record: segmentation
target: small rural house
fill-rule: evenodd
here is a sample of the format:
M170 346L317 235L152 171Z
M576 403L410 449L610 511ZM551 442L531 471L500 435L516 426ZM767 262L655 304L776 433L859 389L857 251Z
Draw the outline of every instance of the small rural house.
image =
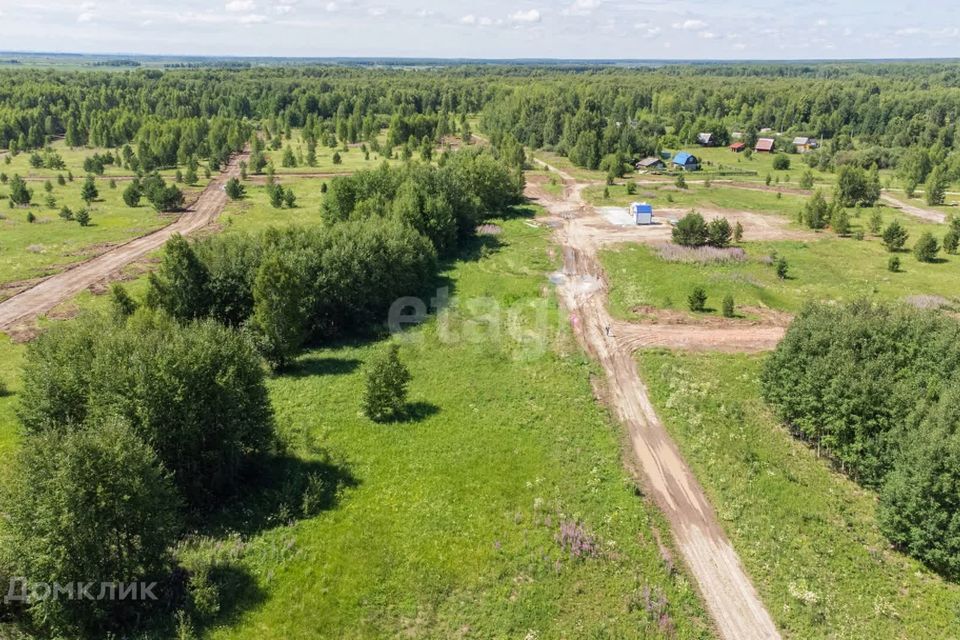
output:
M652 205L645 202L635 202L630 205L631 212L634 216L637 225L648 225L652 224L653 212Z
M655 156L651 156L643 159L636 163L636 169L639 171L645 171L662 170L667 167L661 158Z
M757 140L755 148L755 152L761 152L772 153L774 150L775 140L772 138L761 138Z
M700 162L698 158L690 153L681 151L675 155L672 161L672 165L677 168L687 171L698 171L700 168Z
M818 147L818 142L815 138L799 136L794 138L793 145L798 153L803 153L811 151Z
M697 135L697 143L701 145L701 146L710 147L714 146L715 143L713 134L708 132L704 132Z
M743 152L746 147L745 143L741 142L736 142L729 146L730 150L736 153Z

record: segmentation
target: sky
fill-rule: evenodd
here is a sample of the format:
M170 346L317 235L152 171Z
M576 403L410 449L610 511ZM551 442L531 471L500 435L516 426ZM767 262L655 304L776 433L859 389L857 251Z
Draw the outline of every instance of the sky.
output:
M489 0L485 1L425 0L0 0L0 51L19 51L264 56L615 59L798 59L960 57L960 17L955 0L919 0L906 4L889 0L841 0L810 2L791 0Z

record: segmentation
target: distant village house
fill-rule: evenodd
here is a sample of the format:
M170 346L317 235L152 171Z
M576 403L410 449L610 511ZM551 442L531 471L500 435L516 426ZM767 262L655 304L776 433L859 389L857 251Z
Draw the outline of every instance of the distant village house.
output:
M811 151L818 147L818 142L815 138L798 136L794 138L793 145L798 153L803 153Z
M715 138L713 134L714 133L704 132L697 135L697 143L702 146L710 147L714 146L715 142Z
M690 153L681 151L675 155L672 161L672 165L677 168L687 171L698 171L700 168L700 162L698 158Z
M772 138L762 138L758 139L755 147L755 151L758 152L772 153L774 150L775 140Z
M743 152L746 147L745 142L736 142L728 146L730 150L736 153Z
M666 166L662 159L658 157L652 156L643 159L636 163L636 169L639 171L651 171L664 170Z

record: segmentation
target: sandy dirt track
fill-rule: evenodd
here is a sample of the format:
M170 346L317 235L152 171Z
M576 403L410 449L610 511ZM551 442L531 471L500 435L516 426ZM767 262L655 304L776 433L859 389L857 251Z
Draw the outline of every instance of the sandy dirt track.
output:
M65 271L42 280L34 286L0 303L0 330L9 331L21 325L30 323L53 308L147 254L159 248L174 234L188 235L202 229L216 220L229 200L222 187L228 179L239 175L239 162L248 158L245 152L232 158L222 173L212 180L199 197L175 222L150 234L139 237Z
M552 198L535 187L528 193L547 209L564 257L563 277L559 289L560 296L570 313L575 332L582 344L601 364L606 372L608 403L627 429L634 454L639 462L645 488L665 514L670 523L677 546L697 584L720 635L729 640L779 639L779 633L744 570L736 553L719 524L706 496L655 412L633 357L630 341L638 338L615 323L606 309L606 282L596 253L604 238L592 229L599 215L581 199L582 186L569 175L548 166L564 179L565 193L562 198ZM682 332L687 343L694 339L689 327L674 328L658 326L649 330L654 337L668 331L675 332L665 343L674 343ZM718 337L701 328L700 344L705 347Z
M881 200L894 208L898 209L909 215L931 222L938 223L942 223L946 221L946 215L938 211L934 210L926 209L909 204L895 198L888 193L881 193Z

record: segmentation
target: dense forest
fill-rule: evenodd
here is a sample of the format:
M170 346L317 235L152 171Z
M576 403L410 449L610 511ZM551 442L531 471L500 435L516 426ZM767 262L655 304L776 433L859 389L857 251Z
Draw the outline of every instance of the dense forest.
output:
M905 179L921 184L935 165L944 165L953 179L960 176L960 156L954 153L960 104L960 71L950 63L850 64L693 65L631 69L512 66L445 67L410 70L327 67L100 72L77 73L12 70L0 74L0 148L38 149L53 137L64 136L70 146L131 147L144 170L181 163L192 156L221 160L247 140L254 123L277 132L305 126L318 141L371 141L383 127L390 127L390 146L436 139L465 127L464 114L482 112L481 129L496 140L508 135L529 147L555 149L579 165L595 169L611 153L632 158L692 143L699 132L715 132L722 143L735 131L743 133L748 143L765 127L779 133L816 136L827 143L805 159L826 169L853 163L862 167L896 168Z

